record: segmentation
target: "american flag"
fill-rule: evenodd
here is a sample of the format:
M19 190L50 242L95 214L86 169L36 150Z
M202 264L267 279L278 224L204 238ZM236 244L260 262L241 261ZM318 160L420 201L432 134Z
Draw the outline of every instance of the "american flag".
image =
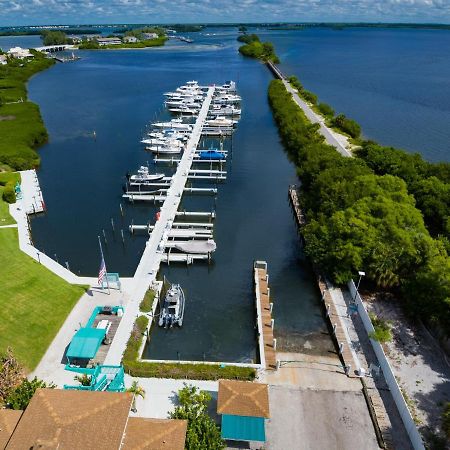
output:
M106 275L106 267L103 255L102 256L98 278L98 285L101 286L102 286L103 280Z

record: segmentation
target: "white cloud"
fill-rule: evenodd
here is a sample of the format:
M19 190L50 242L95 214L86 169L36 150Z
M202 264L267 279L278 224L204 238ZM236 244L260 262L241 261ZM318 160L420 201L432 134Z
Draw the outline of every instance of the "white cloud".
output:
M110 0L33 0L26 2L15 0L0 0L0 25L13 25L22 23L23 12L27 13L27 22L33 21L37 23L61 22L72 23L88 23L109 21L143 23L148 21L157 22L244 22L260 21L269 22L273 20L282 21L406 21L429 22L450 22L450 0L271 0L200 0L196 1L188 0Z

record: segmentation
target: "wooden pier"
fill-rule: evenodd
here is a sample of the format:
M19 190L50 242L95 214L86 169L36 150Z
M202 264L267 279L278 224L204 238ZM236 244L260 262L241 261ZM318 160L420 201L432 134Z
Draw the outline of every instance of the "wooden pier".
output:
M292 185L290 186L289 187L289 197L291 205L293 209L297 224L300 228L305 225L306 225L306 219L300 207L298 193L298 186Z
M272 316L272 304L270 301L270 290L268 283L267 263L264 261L255 261L254 266L254 277L256 298L256 302L258 329L259 348L261 363L266 369L273 370L277 370L276 351L276 340L273 333L274 323Z

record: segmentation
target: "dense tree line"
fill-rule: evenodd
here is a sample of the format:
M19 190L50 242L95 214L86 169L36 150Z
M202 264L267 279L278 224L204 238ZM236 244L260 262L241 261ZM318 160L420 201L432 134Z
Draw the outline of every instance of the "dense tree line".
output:
M363 158L346 158L339 154L335 148L325 143L323 138L318 132L319 125L310 123L292 99L281 81L273 80L269 88L269 100L286 150L297 167L298 174L302 182L300 199L308 221L303 231L306 243L305 250L315 264L337 283L344 283L361 270L365 270L368 278L379 288L394 290L406 300L409 310L426 318L431 322L438 322L450 333L450 261L443 242L432 238L426 227L420 210L416 208L414 197L408 192L408 181L399 174L377 171ZM443 177L446 170L438 167L430 171Z
M41 33L41 37L44 46L57 45L62 45L70 43L68 39L66 34L62 31L43 30Z
M415 197L416 205L421 211L428 229L434 237L443 236L450 239L450 164L446 163L433 164L426 161L418 154L411 154L395 148L381 146L371 141L365 141L355 153L360 158L378 175L390 174L398 177L405 181L409 192Z

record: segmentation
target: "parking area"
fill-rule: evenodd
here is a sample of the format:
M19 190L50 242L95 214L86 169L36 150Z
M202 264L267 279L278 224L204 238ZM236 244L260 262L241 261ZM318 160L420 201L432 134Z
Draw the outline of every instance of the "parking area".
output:
M269 450L299 449L306 450L340 450L344 449L375 450L379 448L369 413L362 392L358 391L340 391L303 389L286 386L270 386L269 392L271 416L266 425L267 441L265 448Z

